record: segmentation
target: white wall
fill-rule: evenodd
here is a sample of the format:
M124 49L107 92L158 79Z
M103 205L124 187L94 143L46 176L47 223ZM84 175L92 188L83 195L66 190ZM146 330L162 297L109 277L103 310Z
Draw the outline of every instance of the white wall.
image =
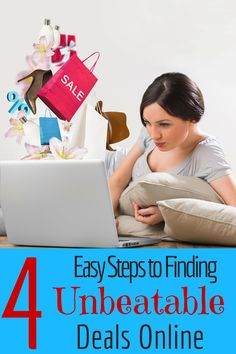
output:
M197 82L204 94L207 109L201 125L206 132L220 137L229 160L236 172L235 140L236 122L235 114L236 110L236 4L234 0L108 0L78 0L61 2L57 0L35 2L23 0L13 3L9 1L4 4L5 9L1 11L1 40L2 44L1 57L1 115L0 138L0 159L23 157L25 153L23 146L18 146L13 139L4 139L4 133L8 129L9 105L5 94L16 87L14 83L15 75L26 67L25 55L33 52L32 43L36 40L44 18L50 18L54 24L59 24L62 32L77 35L78 53L81 59L96 49L101 52L101 58L95 72L99 80L96 86L97 97L102 99L106 110L119 110L127 113L131 137L122 145L130 146L137 136L140 127L139 104L143 93L147 86L156 76L168 71L180 71L185 73Z

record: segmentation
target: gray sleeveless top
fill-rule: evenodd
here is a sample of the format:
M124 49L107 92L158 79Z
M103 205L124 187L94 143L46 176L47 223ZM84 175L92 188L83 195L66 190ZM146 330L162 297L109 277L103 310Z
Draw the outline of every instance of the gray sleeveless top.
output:
M166 172L178 175L198 177L208 182L210 182L231 173L231 168L225 157L223 150L218 140L213 136L208 136L205 140L201 141L184 161L174 168ZM136 160L132 173L132 180L136 180L139 179L145 175L152 172L147 161L148 154L156 147L152 140L148 135L146 129L143 127L137 142L143 151L144 153Z

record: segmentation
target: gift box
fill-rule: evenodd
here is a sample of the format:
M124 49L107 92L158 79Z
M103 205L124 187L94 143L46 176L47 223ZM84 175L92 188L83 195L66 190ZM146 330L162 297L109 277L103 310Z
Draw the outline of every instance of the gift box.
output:
M75 35L71 35L61 34L60 37L60 43L59 47L55 49L54 54L51 58L53 64L54 63L58 65L56 66L60 66L64 64L70 57L76 53L75 46L76 48L76 40Z

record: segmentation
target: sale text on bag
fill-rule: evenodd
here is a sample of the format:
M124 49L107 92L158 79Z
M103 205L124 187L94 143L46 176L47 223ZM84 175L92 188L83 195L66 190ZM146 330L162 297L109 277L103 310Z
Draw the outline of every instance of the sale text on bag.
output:
M70 79L71 78L67 75L64 75L61 79L62 84L64 84L66 88L67 86L71 92L79 101L83 100L84 95L85 95L83 91L78 89L78 85L74 85L74 83L73 81L69 81Z

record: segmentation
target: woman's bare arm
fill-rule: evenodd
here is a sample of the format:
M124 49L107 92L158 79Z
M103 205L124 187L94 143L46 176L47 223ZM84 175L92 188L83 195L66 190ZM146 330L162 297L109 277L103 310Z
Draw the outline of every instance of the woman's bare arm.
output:
M222 197L226 204L231 206L236 207L236 181L235 177L231 174L230 175L224 176L213 181L209 183L216 192Z

